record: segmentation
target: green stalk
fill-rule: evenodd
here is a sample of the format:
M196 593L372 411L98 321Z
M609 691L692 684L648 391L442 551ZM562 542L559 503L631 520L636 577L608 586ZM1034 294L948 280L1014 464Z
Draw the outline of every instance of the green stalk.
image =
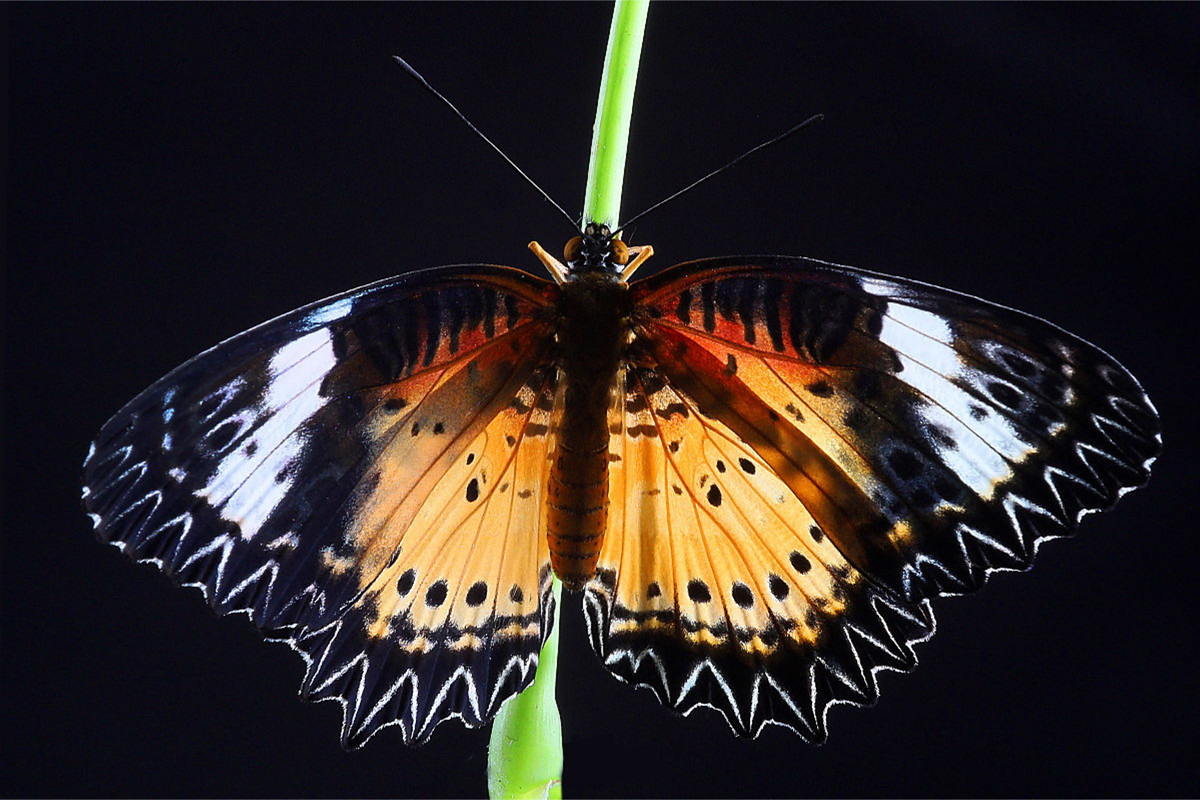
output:
M541 650L534 684L502 706L494 721L489 741L488 788L490 798L561 798L563 758L561 720L555 700L556 677L560 624L556 623ZM649 0L616 0L601 82L584 205L584 219L615 227L619 221L621 195L635 85ZM561 582L554 577L553 588L556 606L561 614Z
M561 783L563 760L561 720L555 699L560 624L556 621L542 648L533 685L501 706L493 723L490 736L488 756L488 792L490 798L548 798L560 800L562 796ZM561 582L554 577L553 588L556 609L561 609Z
M649 0L616 0L600 88L584 206L584 220L597 222L613 229L618 225L629 132L637 73Z

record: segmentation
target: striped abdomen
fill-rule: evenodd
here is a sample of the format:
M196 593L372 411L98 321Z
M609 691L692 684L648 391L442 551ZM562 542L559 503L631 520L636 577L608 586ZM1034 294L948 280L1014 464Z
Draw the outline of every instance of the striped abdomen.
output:
M547 532L552 568L569 589L578 589L593 576L607 521L608 489L608 413L610 399L628 329L628 287L607 277L591 276L564 284L560 304L560 360L559 391L563 392L549 478Z

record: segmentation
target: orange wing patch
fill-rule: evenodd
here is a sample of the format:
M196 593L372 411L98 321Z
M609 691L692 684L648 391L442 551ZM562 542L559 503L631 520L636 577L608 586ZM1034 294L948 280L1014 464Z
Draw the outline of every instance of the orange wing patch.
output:
M927 613L879 594L850 563L774 469L723 422L711 417L689 396L674 388L650 359L625 368L622 387L612 412L610 520L595 579L588 584L585 606L592 643L610 671L622 679L651 688L665 704L686 713L698 705L717 707L738 732L754 736L767 722L788 726L812 741L825 738L824 709L834 701L872 702L877 694L874 671L881 668L908 669L915 664L910 645L933 632Z
M468 726L478 726L494 715L500 704L532 681L541 645L553 622L555 612L544 524L554 367L523 361L517 370L503 358L493 367L509 374L507 379L469 361L452 373L448 370L404 418L373 427L380 437L379 453L367 475L347 539L361 556L356 562L359 596L334 629L327 631L320 666L306 679L305 690L320 698L332 691L345 697L347 671L356 671L361 690L347 711L343 737L357 744L384 724L400 724L406 741L422 743L443 720L456 715ZM434 418L473 419L477 422L458 431L440 430ZM372 676L372 655L390 666L385 678ZM491 397L480 397L474 386L503 387ZM459 404L481 403L484 411L470 415Z
M479 635L493 618L500 618L508 627L487 634L539 637L538 607L548 595L548 550L544 534L544 501L549 443L548 427L553 389L548 371L542 369L521 391L468 445L430 491L413 501L417 508L407 528L399 533L398 554L368 589L374 619L368 622L368 635L377 638L389 636L397 619L419 631L435 631L448 623L460 637L446 643L453 649L482 649L486 644ZM415 639L402 645L414 651L429 649L428 643Z

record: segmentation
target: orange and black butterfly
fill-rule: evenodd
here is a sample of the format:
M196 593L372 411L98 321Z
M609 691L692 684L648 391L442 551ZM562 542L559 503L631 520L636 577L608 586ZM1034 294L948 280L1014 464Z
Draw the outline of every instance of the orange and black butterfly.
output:
M534 246L554 282L508 267L473 265L414 272L308 306L234 337L179 367L137 397L104 426L85 464L85 504L102 539L200 589L218 612L245 611L268 638L289 642L308 662L301 694L344 703L343 742L357 746L385 725L398 724L407 743L422 743L448 717L479 726L533 679L540 647L555 620L551 575L583 593L590 643L608 670L685 714L699 705L718 709L737 733L753 736L771 722L821 742L830 704L874 702L877 670L914 668L913 645L933 634L932 598L975 591L992 571L1027 569L1041 540L1069 534L1084 513L1109 508L1125 492L1144 483L1160 447L1158 415L1136 380L1108 354L1041 319L945 289L801 257L730 257L680 264L642 281L627 280L651 250L628 247L604 227L592 225L567 245L564 265Z

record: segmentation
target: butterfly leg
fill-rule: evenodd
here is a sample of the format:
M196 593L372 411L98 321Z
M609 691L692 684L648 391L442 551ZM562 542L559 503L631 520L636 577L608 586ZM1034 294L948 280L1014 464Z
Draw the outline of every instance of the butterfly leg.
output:
M628 281L635 271L639 267L654 254L652 246L648 245L629 247L630 261L620 270L620 278L625 281Z
M566 280L568 275L568 270L560 261L548 252L536 241L528 243L528 247L549 271L559 285L563 284Z

